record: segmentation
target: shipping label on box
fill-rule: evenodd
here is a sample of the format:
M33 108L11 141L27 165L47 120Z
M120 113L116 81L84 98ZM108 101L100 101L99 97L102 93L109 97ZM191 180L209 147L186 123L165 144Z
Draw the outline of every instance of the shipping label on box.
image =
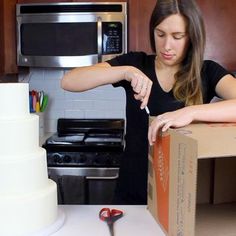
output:
M154 217L160 225L165 233L170 236L196 236L196 232L202 232L203 230L196 229L198 226L196 218L199 212L196 212L197 202L197 191L205 187L199 187L197 182L198 166L200 159L204 160L208 158L236 156L236 125L232 124L225 129L223 124L218 125L204 124L194 124L181 129L171 129L167 132L157 137L157 140L154 145L150 147L149 156L148 194L148 208ZM208 191L220 188L214 187ZM224 139L227 144L222 143ZM217 186L214 181L211 182ZM231 199L232 201L232 194L230 193ZM217 196L218 200L221 197ZM211 195L207 193L206 196ZM204 236L199 234L198 236ZM235 175L236 178L236 170Z

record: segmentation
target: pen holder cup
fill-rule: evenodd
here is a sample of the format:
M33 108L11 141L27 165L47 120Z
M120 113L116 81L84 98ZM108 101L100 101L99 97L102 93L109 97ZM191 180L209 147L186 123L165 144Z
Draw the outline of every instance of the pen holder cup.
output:
M39 136L42 137L45 135L45 125L44 116L44 112L38 112L40 113L36 113L39 117Z

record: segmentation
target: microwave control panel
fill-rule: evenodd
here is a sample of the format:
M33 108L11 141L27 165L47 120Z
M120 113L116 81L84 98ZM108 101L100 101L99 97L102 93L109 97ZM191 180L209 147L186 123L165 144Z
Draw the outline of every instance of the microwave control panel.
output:
M102 22L102 30L103 40L102 44L103 52L102 54L104 55L113 54L118 54L122 53L122 23L120 22Z

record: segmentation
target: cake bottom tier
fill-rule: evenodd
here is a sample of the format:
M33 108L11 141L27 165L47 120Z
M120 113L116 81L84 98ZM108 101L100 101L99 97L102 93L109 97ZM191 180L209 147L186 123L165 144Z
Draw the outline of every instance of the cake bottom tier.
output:
M0 220L1 224L0 231L0 235L9 236L22 236L27 235L48 226L53 223L57 218L57 190L56 183L49 179L48 184L45 188L39 191L32 193L22 195L18 196L15 195L10 197L0 197Z

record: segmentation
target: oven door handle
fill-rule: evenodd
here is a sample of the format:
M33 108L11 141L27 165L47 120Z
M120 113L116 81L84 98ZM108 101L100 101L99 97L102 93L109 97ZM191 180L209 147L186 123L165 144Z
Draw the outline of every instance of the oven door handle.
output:
M118 179L119 175L120 174L117 174L113 176L104 176L106 177L102 176L101 177L95 176L86 176L86 179L91 180L113 180Z

